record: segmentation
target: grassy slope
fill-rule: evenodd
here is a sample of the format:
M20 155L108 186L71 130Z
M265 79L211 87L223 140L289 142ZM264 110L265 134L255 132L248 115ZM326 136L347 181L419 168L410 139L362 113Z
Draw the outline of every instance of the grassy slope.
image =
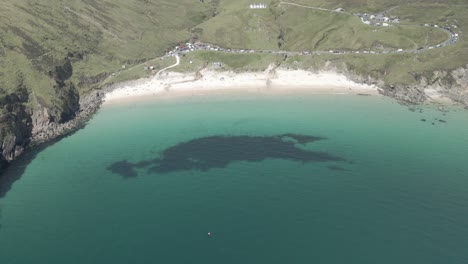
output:
M362 49L372 48L377 50L386 47L414 49L418 46L435 44L446 38L446 34L440 30L416 26L425 23L447 25L457 24L461 39L454 45L417 54L367 55L347 55L343 56L323 55L312 57L302 57L290 58L283 64L291 67L318 68L330 63L338 67L349 69L357 73L382 78L389 84L410 84L416 81L418 75L428 75L437 70L449 70L468 65L468 45L464 33L468 28L468 4L462 0L447 0L443 2L435 0L395 0L391 1L381 0L291 0L290 2L333 9L341 6L350 12L378 12L399 5L391 14L400 16L402 20L401 25L389 28L379 28L363 25L356 17L288 6L276 7L279 1L272 1L272 7L268 10L249 10L245 7L251 2L242 0L233 2L222 2L219 16L200 25L204 29L202 39L222 46L265 49L280 48L270 41L279 41L272 36L283 34L284 40L281 49L295 50ZM226 34L218 33L226 30Z
M76 84L87 83L79 91L87 90L93 82L91 77L104 73L117 72L123 64L129 65L159 56L168 48L179 42L190 38L190 29L211 15L210 5L191 0L180 0L176 2L168 0L109 0L95 1L49 0L45 1L31 0L26 1L4 0L0 9L0 88L8 92L14 91L18 85L19 79L24 79L27 87L34 92L36 100L47 106L53 106L57 91L53 87L56 81L48 73L64 63L67 57L73 63L73 74L70 80Z
M420 46L436 44L447 38L447 34L440 30L409 25L401 25L387 28L367 26L360 22L356 16L345 14L334 13L286 5L279 5L277 1L269 1L270 8L262 10L251 10L246 7L253 1L243 0L237 1L224 1L219 9L220 13L216 18L207 21L198 27L203 28L202 40L226 47L257 49L278 49L302 51L307 50L348 49L392 48L415 49ZM314 5L313 1L306 5ZM317 2L318 7L324 5Z
M246 7L254 1L246 0L231 1L225 0L207 0L203 3L193 0L180 0L176 3L170 0L109 0L95 1L49 0L45 1L33 0L18 1L4 0L0 12L0 88L8 93L14 91L21 82L33 93L32 104L37 102L52 107L57 104L58 93L53 73L57 66L62 66L69 58L73 66L73 74L68 81L74 83L80 93L103 84L148 76L142 67L151 65L161 68L173 63L169 61L151 60L179 42L189 39L195 30L202 40L228 47L260 49L307 50L352 49L414 48L439 42L447 36L440 30L413 26L423 23L458 24L462 33L468 28L468 5L462 0L448 0L441 4L436 0L392 0L290 0L296 3L312 6L331 8L344 7L348 12L381 11L396 5L401 7L391 12L403 19L402 25L386 28L377 28L364 25L354 16L281 5L278 0L262 1L270 4L270 8L265 10L251 10ZM378 56L372 55L322 56L289 58L284 64L293 67L312 68L321 67L330 61L340 67L345 63L347 68L359 73L383 76L388 83L414 83L416 73L425 73L439 69L451 69L465 65L468 60L468 45L463 34L456 45L419 54L406 54ZM197 69L207 62L222 61L228 70L257 70L266 68L269 63L281 61L278 56L269 54L254 54L232 55L209 52L197 52L187 56L178 70L183 71ZM127 65L127 69L122 71L122 64ZM116 73L116 77L108 77L112 73ZM149 61L134 68L143 61ZM192 64L184 63L191 60Z
M247 8L253 1L245 0L240 0L236 1L222 1L219 10L219 14L215 17L198 26L203 30L202 39L203 41L220 45L225 47L229 47L247 49L277 49L277 40L279 29L275 22L275 19L270 10L257 10L255 12Z
M222 69L214 69L217 70L230 70L239 72L252 71L261 71L267 68L272 63L280 63L282 60L282 56L274 54L228 54L220 52L201 51L197 51L185 55L183 58L180 66L172 69L173 71L188 72L193 72L201 69L205 67L212 69L211 62L220 62L224 65ZM192 61L192 64L187 62Z
M419 46L437 44L443 41L447 38L447 34L440 30L408 25L401 25L389 27L380 27L366 26L355 16L337 13L332 13L295 7L286 7L284 15L279 18L281 26L286 32L286 44L285 49L290 50L316 50L339 49L349 49L354 50L391 48L396 49L400 48L405 49L417 49Z

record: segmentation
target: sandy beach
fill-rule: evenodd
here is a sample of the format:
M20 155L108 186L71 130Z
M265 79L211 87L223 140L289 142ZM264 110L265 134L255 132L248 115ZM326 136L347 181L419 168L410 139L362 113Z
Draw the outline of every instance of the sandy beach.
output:
M147 79L140 80L126 84L106 94L105 100L105 104L120 102L142 98L147 99L160 97L194 95L205 94L208 92L226 92L230 91L237 92L258 92L273 93L277 92L281 93L286 92L306 92L326 94L359 94L378 95L378 87L371 85L360 84L352 81L345 76L332 72L321 72L315 73L302 70L277 70L272 73L268 70L264 72L250 73L218 72L216 71L203 71L198 76L194 73L186 73L166 72Z

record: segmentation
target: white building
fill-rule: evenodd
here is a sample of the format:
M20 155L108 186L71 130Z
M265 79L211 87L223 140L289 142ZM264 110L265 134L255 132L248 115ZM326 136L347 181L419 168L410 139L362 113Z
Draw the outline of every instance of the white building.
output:
M262 3L255 3L253 4L252 4L249 6L251 10L252 9L266 9L267 7L267 5Z

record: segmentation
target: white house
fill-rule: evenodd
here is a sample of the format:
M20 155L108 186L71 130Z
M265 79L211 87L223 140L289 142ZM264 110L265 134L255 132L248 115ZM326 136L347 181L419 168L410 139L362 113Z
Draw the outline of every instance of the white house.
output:
M267 5L262 3L253 3L255 4L250 4L250 9L263 9L267 8Z

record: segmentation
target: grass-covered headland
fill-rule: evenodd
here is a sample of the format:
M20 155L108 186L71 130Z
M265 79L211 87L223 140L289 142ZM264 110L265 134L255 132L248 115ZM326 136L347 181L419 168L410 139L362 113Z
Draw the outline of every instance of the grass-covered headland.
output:
M195 71L213 62L221 62L228 71L252 71L265 70L271 63L284 67L316 70L330 67L366 82L378 82L386 88L387 93L405 99L404 89L421 89L421 85L448 87L446 95L468 101L465 89L468 83L468 73L464 70L468 62L468 43L465 38L465 32L468 27L468 4L463 0L371 0L292 0L283 2L279 0L252 1L248 0L99 0L74 1L70 0L3 0L0 9L0 162L4 164L18 156L29 143L32 135L43 133L73 119L80 111L80 102L91 92L95 93L106 85L148 76L174 62L171 58L157 59L180 43L200 41L228 49L237 49L299 52L306 55L280 55L276 53L225 53L217 51L197 51L185 54L179 67L172 69L178 71ZM393 21L367 25L357 14L380 15ZM437 47L449 37L443 27L457 33L457 42ZM252 3L264 3L266 8L250 9ZM344 53L318 52L338 50Z

